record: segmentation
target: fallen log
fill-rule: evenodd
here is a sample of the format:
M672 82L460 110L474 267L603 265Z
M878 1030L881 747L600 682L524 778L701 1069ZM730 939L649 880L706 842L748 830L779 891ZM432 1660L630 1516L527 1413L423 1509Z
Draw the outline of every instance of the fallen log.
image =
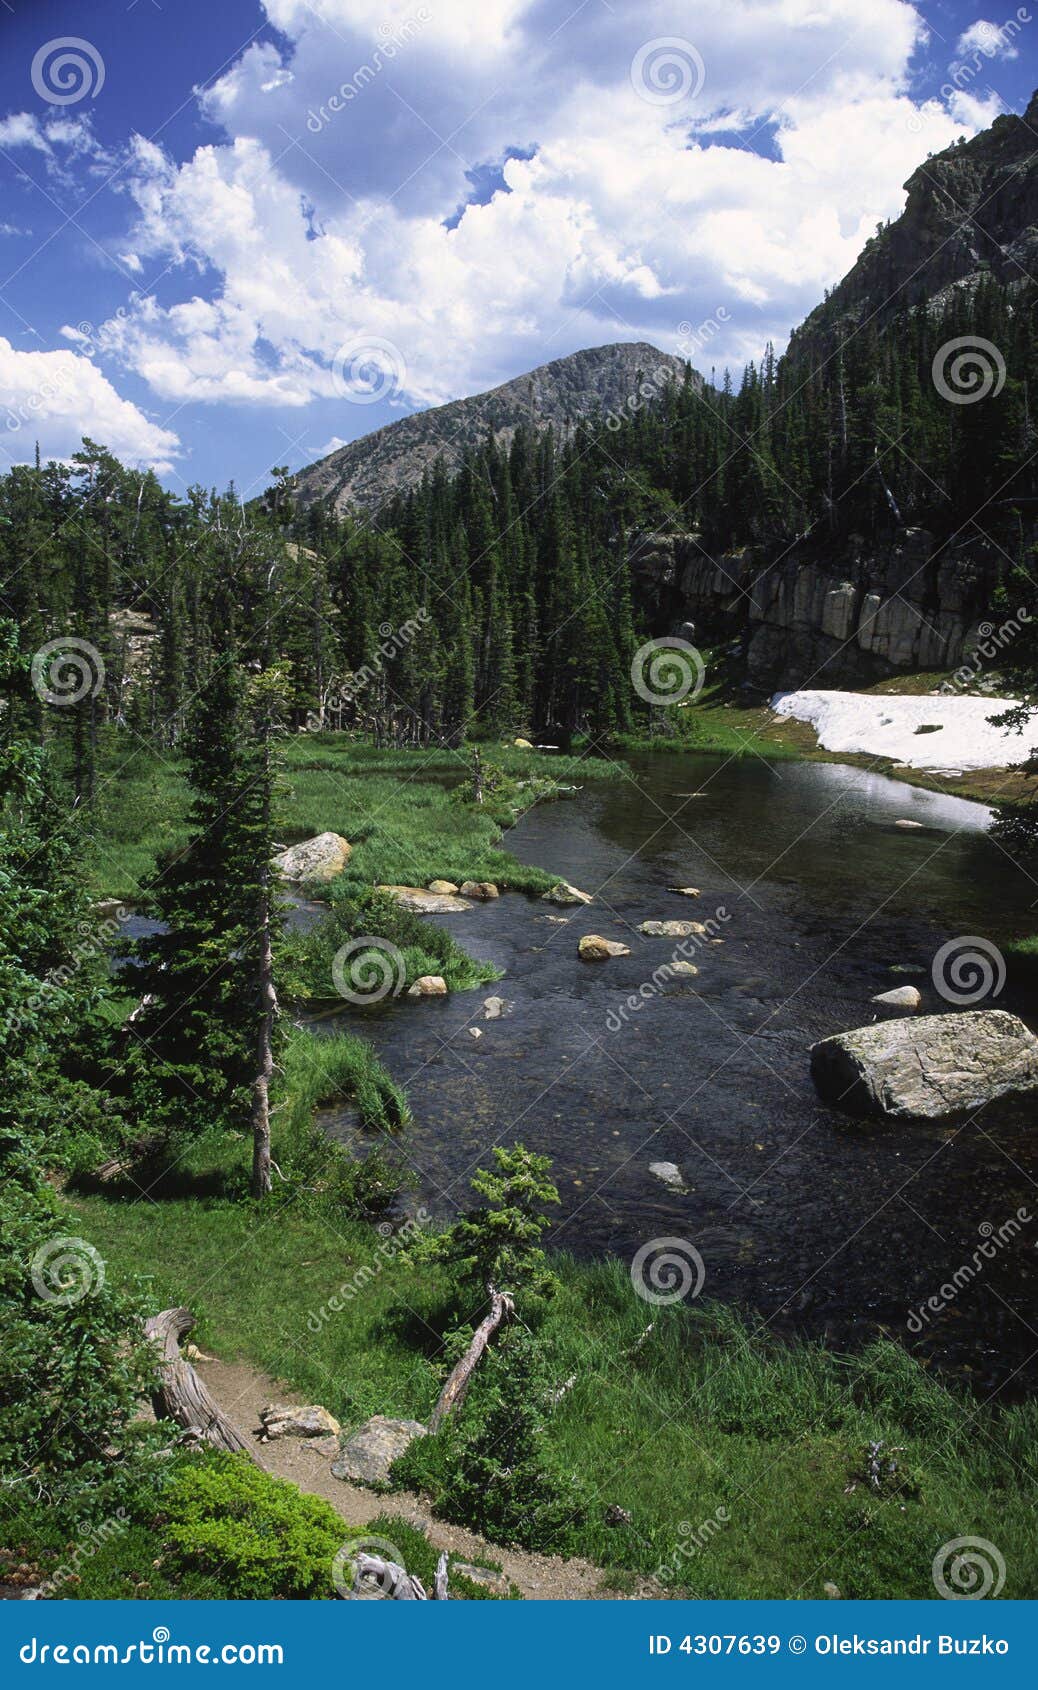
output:
M362 1552L357 1555L353 1587L349 1599L430 1600L421 1580L417 1576L408 1574L405 1568L399 1564L381 1557ZM447 1552L443 1551L439 1557L436 1570L432 1600L449 1600L448 1585Z
M151 1401L157 1419L171 1419L201 1440L230 1453L243 1453L256 1460L255 1455L244 1437L220 1409L206 1385L180 1351L180 1341L195 1325L194 1317L188 1309L180 1307L167 1309L148 1319L144 1328L146 1337L154 1341L160 1349L160 1362Z
M429 1432L434 1435L440 1428L444 1420L461 1405L465 1398L475 1369L482 1357L493 1335L503 1323L514 1315L514 1301L508 1293L495 1291L491 1288L491 1304L489 1312L474 1333L467 1350L451 1372L441 1392L428 1423Z

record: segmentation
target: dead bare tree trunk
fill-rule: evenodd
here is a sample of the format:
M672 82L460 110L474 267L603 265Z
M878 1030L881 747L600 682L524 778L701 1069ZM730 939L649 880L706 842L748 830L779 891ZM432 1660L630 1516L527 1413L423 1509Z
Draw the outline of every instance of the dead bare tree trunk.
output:
M219 1408L205 1384L180 1352L180 1340L195 1326L194 1317L187 1308L179 1307L165 1310L147 1320L144 1333L162 1348L157 1382L152 1394L152 1405L157 1418L170 1419L217 1448L233 1453L244 1453L256 1459L244 1437Z
M477 804L482 805L484 801L484 783L480 752L478 747L473 747L473 781L474 799Z
M429 1433L436 1434L445 1419L459 1407L465 1398L474 1372L494 1334L504 1322L514 1316L514 1301L508 1293L497 1292L490 1288L491 1304L489 1312L474 1333L466 1352L453 1369L442 1390L429 1421Z
M257 1071L253 1086L252 1116L253 1154L251 1193L254 1198L262 1198L271 1192L271 1146L269 1088L274 1071L273 1054L273 1032L278 1006L273 977L273 955L271 927L270 863L266 860L261 871L259 980L260 1014L257 1055ZM269 858L268 839L270 831L270 716L264 722L264 851Z

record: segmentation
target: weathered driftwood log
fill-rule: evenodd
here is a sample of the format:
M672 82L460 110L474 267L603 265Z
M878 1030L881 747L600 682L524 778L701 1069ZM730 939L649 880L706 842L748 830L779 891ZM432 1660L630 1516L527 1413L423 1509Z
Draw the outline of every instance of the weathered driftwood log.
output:
M429 1420L429 1433L436 1434L445 1419L461 1405L467 1393L473 1373L494 1334L502 1324L514 1315L514 1302L509 1294L491 1289L491 1304L489 1312L474 1333L467 1350L449 1375Z
M170 1419L215 1447L234 1453L244 1453L256 1459L244 1437L220 1409L206 1386L193 1367L180 1353L180 1341L195 1325L194 1317L188 1309L181 1307L165 1310L147 1320L144 1333L160 1347L161 1357L155 1388L152 1393L152 1405L157 1418Z
M381 1557L362 1552L357 1555L353 1588L351 1594L352 1599L429 1600L422 1581L399 1564ZM447 1551L440 1554L437 1566L432 1600L448 1600Z

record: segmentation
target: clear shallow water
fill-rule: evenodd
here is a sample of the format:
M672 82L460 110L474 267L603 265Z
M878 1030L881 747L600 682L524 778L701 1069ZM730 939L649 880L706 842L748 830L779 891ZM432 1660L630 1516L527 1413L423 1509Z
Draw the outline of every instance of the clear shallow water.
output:
M809 1077L807 1048L816 1038L873 1020L870 996L900 983L919 984L928 1011L945 1008L928 975L933 954L950 935L979 933L995 943L1034 927L1038 887L987 837L985 809L836 764L731 762L684 756L635 762L635 782L591 784L575 799L537 808L507 837L508 849L596 894L594 906L571 912L514 894L445 921L469 950L505 971L498 985L445 1000L401 1001L341 1023L366 1032L410 1096L416 1121L398 1140L432 1209L445 1216L468 1199L468 1178L496 1143L522 1142L553 1157L562 1203L550 1243L583 1256L612 1253L628 1261L647 1239L673 1235L693 1241L707 1266L703 1294L745 1304L785 1329L856 1345L883 1327L988 1387L1017 1373L1013 1389L1035 1383L1037 1218L921 1336L906 1332L906 1317L974 1254L982 1223L997 1227L1022 1205L1038 1217L1034 1107L996 1105L973 1125L859 1123L821 1105ZM674 951L675 940L644 938L634 930L646 918L715 919L723 942L690 954L701 972L622 1013L624 1003ZM596 966L578 960L577 939L590 931L626 941L633 955ZM670 1191L648 1169L654 1160L677 1163L688 1190ZM510 1005L504 1019L483 1020L483 998L494 992ZM996 1001L1035 1020L1035 1006L1005 993ZM328 1130L353 1140L349 1117L329 1114ZM666 891L687 883L702 888L696 901ZM921 831L896 828L899 817L924 823ZM891 972L896 964L919 967L918 976Z

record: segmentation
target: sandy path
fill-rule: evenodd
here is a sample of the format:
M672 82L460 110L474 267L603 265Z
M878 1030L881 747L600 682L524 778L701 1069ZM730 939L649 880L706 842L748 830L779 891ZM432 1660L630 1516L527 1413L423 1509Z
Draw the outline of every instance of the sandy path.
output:
M291 1481L302 1490L326 1500L350 1527L362 1527L382 1513L399 1516L423 1530L431 1543L477 1565L496 1564L528 1600L641 1599L666 1595L647 1580L623 1596L601 1587L602 1571L586 1562L492 1545L472 1532L431 1518L427 1501L409 1492L396 1492L387 1497L331 1476L331 1458L300 1438L285 1438L262 1444L256 1436L255 1449L258 1461L271 1473ZM193 1363L226 1414L246 1437L254 1437L260 1427L260 1410L270 1403L294 1403L298 1394L249 1365L212 1359Z

